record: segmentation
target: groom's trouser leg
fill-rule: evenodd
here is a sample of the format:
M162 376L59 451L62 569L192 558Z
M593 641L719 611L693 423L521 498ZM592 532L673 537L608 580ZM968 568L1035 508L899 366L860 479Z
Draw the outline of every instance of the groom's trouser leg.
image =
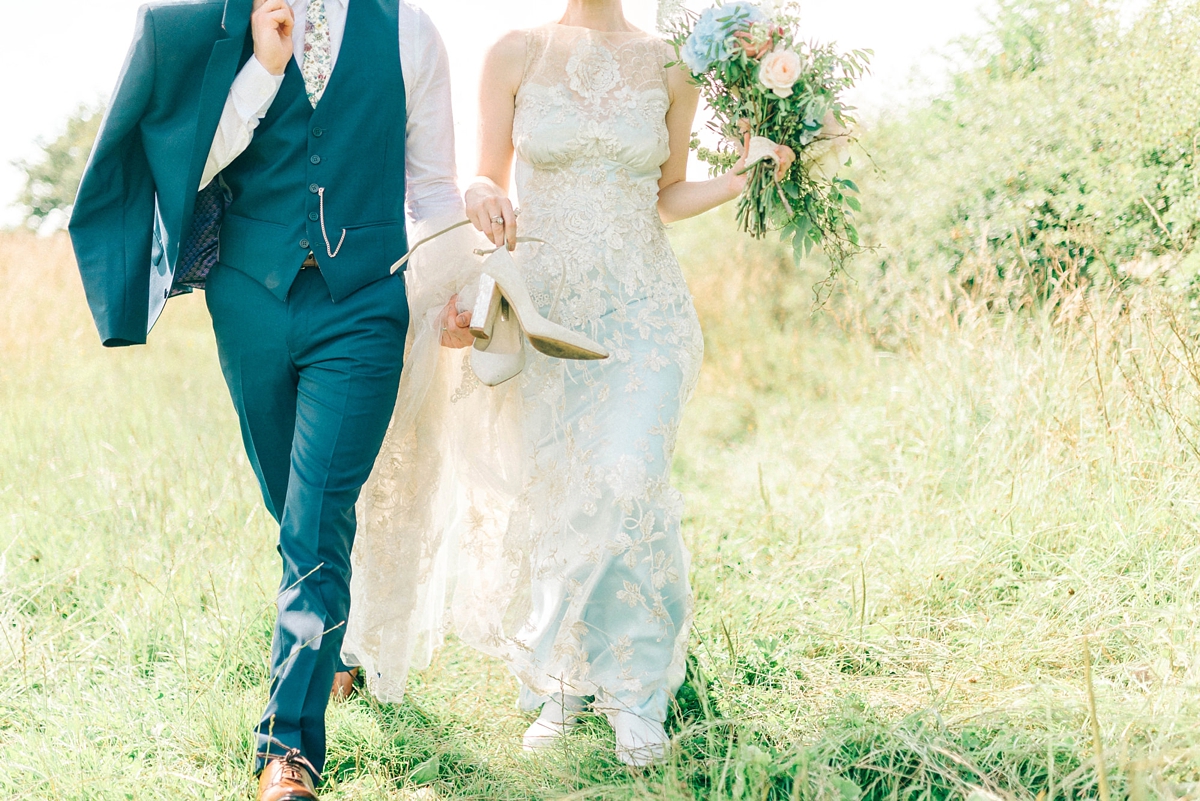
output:
M409 313L400 276L377 281L335 305L318 271L303 270L284 303L242 273L220 265L210 277L207 292L222 365L239 416L248 455L262 486L267 505L279 522L283 573L272 653L272 678L269 703L257 731L258 754L278 754L295 747L320 771L325 759L324 717L349 610L350 553L356 526L354 505L373 465L395 403Z

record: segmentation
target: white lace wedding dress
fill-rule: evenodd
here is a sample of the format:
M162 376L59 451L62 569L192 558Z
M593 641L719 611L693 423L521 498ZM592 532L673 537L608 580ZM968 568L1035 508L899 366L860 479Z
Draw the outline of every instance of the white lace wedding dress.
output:
M463 352L437 348L438 312L449 292L467 286L479 270L471 232L442 238L413 262L408 276L413 322L399 402L387 440L359 505L359 533L354 552L353 601L344 654L349 664L362 664L372 690L384 700L399 700L409 667L424 666L447 631L507 663L522 684L522 706L532 709L554 693L606 698L662 721L668 698L682 683L692 610L688 556L680 532L682 497L669 483L671 464L682 409L695 386L703 344L693 304L656 209L660 167L669 153L665 116L670 103L664 65L674 57L666 43L644 33L603 33L553 24L527 32L527 68L516 101L514 128L521 235L542 238L554 246L521 246L516 254L533 297L552 318L603 343L612 357L598 362L561 361L533 353L519 378L492 390L474 380Z

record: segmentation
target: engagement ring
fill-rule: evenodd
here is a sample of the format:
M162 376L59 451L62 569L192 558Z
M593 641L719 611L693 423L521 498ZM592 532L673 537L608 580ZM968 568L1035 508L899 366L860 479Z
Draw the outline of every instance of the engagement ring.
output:
M505 220L503 216L495 216L491 218L492 222L497 225L504 224Z

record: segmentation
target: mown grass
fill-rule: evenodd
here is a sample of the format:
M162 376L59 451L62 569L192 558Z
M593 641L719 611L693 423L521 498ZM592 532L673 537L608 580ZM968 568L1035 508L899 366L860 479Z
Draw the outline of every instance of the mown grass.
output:
M525 724L504 668L452 643L411 683L409 700L392 708L361 698L332 708L328 798L633 799L1080 798L1100 793L1082 655L1090 642L1101 755L1113 796L1180 798L1200 794L1200 648L1195 625L1200 604L1199 418L1200 352L1186 308L1163 290L1132 287L1112 298L1078 290L1045 311L997 315L950 288L931 284L907 300L915 311L885 351L864 319L864 288L847 281L826 310L813 315L808 287L814 278L781 262L773 249L734 238L722 212L674 230L706 326L707 364L680 442L675 477L690 501L686 529L698 606L693 668L672 722L678 748L668 765L639 774L616 764L605 724L594 719L558 753L530 760L518 748ZM0 247L0 797L18 799L249 798L249 733L264 699L277 556L218 368L202 297L173 300L149 347L105 352L97 345L65 240L5 235Z

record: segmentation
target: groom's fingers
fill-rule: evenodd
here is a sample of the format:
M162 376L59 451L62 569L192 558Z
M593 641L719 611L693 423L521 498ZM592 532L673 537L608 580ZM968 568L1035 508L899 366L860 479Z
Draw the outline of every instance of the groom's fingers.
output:
M439 338L439 342L443 347L454 348L462 348L473 344L474 339L469 330L471 316L470 312L459 312L457 308L458 295L454 295L444 308L441 319L442 328Z

